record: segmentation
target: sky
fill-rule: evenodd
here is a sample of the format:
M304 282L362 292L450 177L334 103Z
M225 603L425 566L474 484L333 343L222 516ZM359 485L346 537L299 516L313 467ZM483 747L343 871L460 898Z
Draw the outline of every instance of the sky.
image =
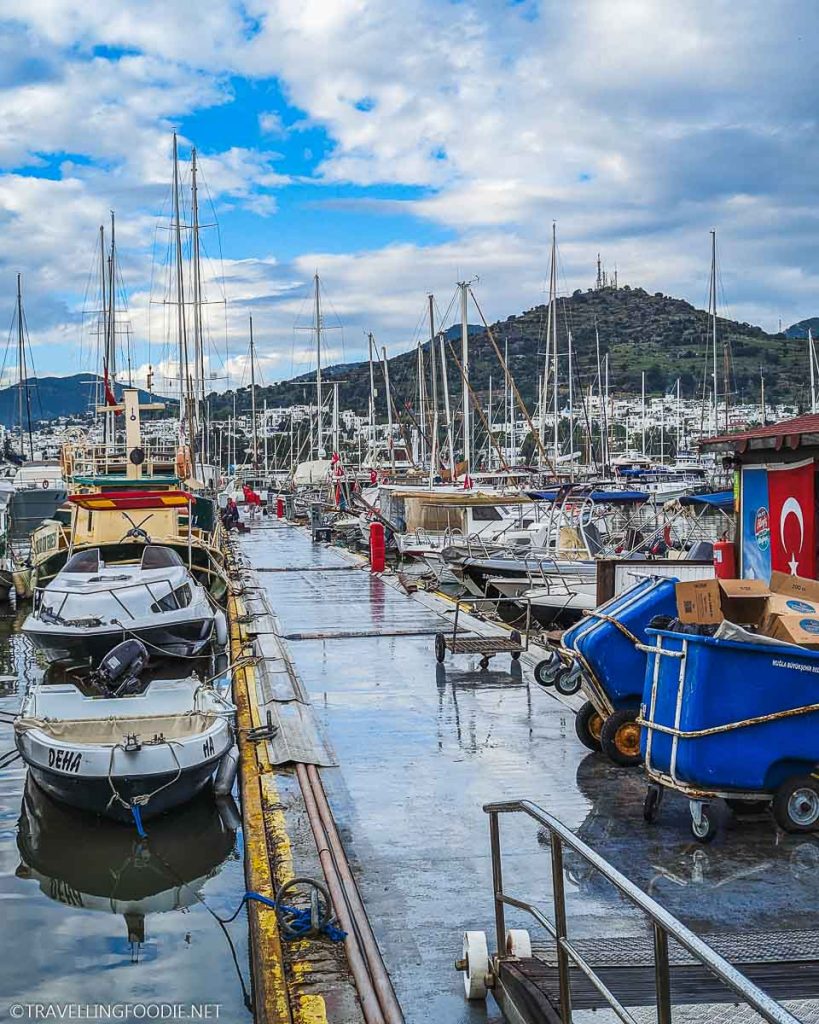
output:
M597 252L622 282L707 304L711 229L717 230L723 311L771 330L819 313L817 286L817 34L819 6L794 0L732 2L689 0L400 0L122 0L105 6L70 0L0 0L0 323L13 323L17 272L21 273L32 357L38 375L66 374L98 368L99 230L114 209L121 280L117 290L120 380L130 364L139 382L151 364L158 388L174 389L176 340L170 285L172 135L178 131L183 224L190 223L190 149L197 151L209 385L218 389L248 383L248 328L251 314L261 377L268 384L314 366L309 330L314 273L320 275L327 363L365 357L367 330L393 355L425 337L426 295L435 293L440 318L449 321L456 281L470 279L488 320L503 318L544 302L552 222L557 224L561 292L593 285Z

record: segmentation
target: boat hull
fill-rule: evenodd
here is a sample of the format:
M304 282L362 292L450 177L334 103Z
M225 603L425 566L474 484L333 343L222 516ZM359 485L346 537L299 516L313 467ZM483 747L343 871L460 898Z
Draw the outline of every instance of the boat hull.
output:
M210 784L222 755L179 772L171 772L150 776L119 776L112 780L120 797L128 804L139 798L151 795L146 805L141 808L142 819L150 819L188 802ZM112 797L111 781L106 777L68 776L29 763L29 771L34 782L49 796L72 807L117 821L131 823L133 819L130 809Z
M35 619L24 624L23 631L37 648L42 651L50 661L67 661L75 663L97 663L119 643L130 637L136 637L146 644L150 655L186 658L196 656L207 646L211 637L213 621L210 617L125 630L118 628L107 630L62 630L58 627L46 625Z

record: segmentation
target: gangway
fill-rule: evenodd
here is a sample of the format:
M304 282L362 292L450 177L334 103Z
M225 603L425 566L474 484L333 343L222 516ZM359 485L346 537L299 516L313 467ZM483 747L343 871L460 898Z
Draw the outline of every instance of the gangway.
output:
M484 931L465 932L462 957L455 965L463 974L466 998L485 999L489 988L509 1024L577 1024L585 1020L667 1024L690 1020L763 1020L776 1024L794 1024L819 1018L819 932L722 935L707 943L661 906L553 816L529 800L489 803L482 808L489 815L496 951L490 958ZM572 940L568 930L564 852L580 858L643 915L647 930L643 936ZM552 918L538 904L510 895L503 886L500 816L525 814L540 827L539 841L548 843L551 858ZM506 906L528 913L553 941L536 946L525 929L506 929ZM776 1000L775 996L799 1003L799 1018ZM728 960L742 962L745 974ZM764 984L773 994L763 991L757 982Z

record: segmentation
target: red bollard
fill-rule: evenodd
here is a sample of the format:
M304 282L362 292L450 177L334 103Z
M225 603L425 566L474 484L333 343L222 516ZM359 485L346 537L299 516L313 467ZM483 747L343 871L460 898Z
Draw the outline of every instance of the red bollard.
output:
M384 571L385 566L385 544L384 527L382 523L378 521L373 521L370 526L370 554L371 572L375 573Z
M278 520L284 518L284 499L278 496L276 504L276 512Z

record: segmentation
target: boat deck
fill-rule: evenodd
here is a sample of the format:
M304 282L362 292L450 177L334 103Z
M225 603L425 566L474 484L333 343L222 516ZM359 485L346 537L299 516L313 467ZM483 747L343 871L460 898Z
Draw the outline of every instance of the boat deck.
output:
M340 765L321 771L332 808L407 1022L489 1022L503 1019L495 1003L466 1004L461 977L453 969L464 929L485 929L491 938L493 916L488 827L484 802L528 797L559 818L611 863L706 939L754 931L773 947L788 933L819 931L819 906L815 898L819 845L814 838L779 834L769 816L738 820L723 808L720 835L704 848L690 837L687 802L669 794L654 826L642 821L645 782L639 770L616 768L575 740L573 708L541 690L531 679L538 651L529 651L513 669L507 654L496 657L487 671L478 670L479 654L448 654L444 666L435 662L432 634L451 626L454 604L428 594L405 594L392 576L377 577L346 551L312 542L306 530L273 521L239 537L238 546L268 596L295 665ZM643 916L631 911L603 880L567 855L569 936L579 940L644 939ZM503 821L504 889L523 899L542 899L549 910L549 849L531 821ZM538 932L534 923L510 912L507 924ZM545 951L540 972L543 990L553 983ZM800 1000L819 991L806 991L802 980L792 991ZM611 1017L592 1010L598 1023Z

